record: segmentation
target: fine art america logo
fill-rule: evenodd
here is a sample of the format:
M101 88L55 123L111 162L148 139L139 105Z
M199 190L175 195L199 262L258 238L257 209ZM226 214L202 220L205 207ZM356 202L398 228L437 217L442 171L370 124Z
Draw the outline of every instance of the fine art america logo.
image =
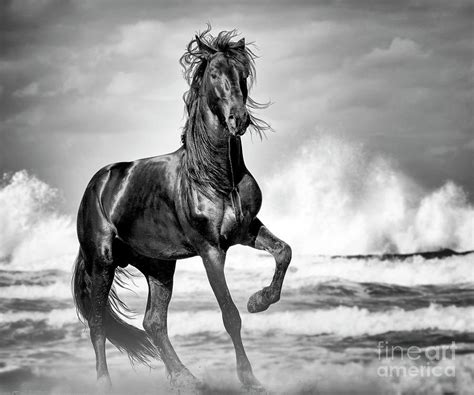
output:
M391 345L386 341L380 341L377 348L379 361L383 362L377 369L377 375L381 377L455 377L455 354L456 346L454 340L450 345L430 346L422 348L417 346L404 347Z

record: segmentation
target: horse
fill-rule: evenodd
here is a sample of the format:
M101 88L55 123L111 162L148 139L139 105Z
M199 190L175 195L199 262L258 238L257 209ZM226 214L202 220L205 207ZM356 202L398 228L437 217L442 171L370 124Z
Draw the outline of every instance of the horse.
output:
M223 31L216 36L210 35L210 27L194 36L180 60L189 89L183 96L187 115L182 134L182 146L174 152L160 156L107 165L98 171L87 185L79 207L77 222L77 232L80 246L72 280L74 300L79 316L89 327L91 341L95 352L98 386L106 391L112 387L107 365L105 347L106 339L134 360L147 363L156 357L163 361L173 388L200 391L204 385L182 363L169 340L167 328L167 313L173 287L173 278L177 260L197 256L201 257L211 287L220 308L225 329L230 336L235 350L237 375L243 387L250 390L263 391L263 386L255 377L241 339L241 318L229 291L224 273L226 253L231 246L239 244L266 251L274 257L276 265L271 283L249 297L247 308L250 313L262 312L279 300L286 271L290 263L292 252L290 246L271 233L257 217L262 201L261 189L244 164L241 137L250 127L261 133L270 125L252 115L252 110L264 107L247 95L255 75L254 54L243 38L236 42L237 30ZM124 282L125 267L130 264L145 276L149 290L142 331L122 319L127 312L126 305L119 298L114 284Z

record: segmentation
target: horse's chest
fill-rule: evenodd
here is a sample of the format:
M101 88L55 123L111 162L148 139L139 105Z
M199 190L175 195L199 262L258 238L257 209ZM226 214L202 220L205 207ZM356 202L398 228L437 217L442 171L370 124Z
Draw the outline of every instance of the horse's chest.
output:
M220 237L226 240L230 240L241 230L245 217L244 213L243 213L241 208L232 203L228 204L228 201L224 208L223 215L221 225L219 231Z
M192 191L187 206L189 214L185 222L189 224L194 231L196 242L202 241L203 237L207 240L225 247L240 243L246 237L250 223L254 219L260 208L261 202L261 193L259 188L255 181L249 176L245 176L239 184L238 194L232 194L212 200L195 190Z
M261 203L261 197L260 190L258 189L250 194L248 190L243 190L230 196L226 200L223 216L220 229L220 234L221 240L227 241L230 245L240 243L244 239L245 239L248 232L248 227L259 211Z

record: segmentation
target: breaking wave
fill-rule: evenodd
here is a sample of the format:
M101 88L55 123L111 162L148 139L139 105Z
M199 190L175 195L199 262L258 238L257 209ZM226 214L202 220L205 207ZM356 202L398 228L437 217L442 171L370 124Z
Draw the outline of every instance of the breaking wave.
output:
M14 270L37 270L51 268L70 270L77 247L73 222L71 217L59 213L56 206L59 200L59 192L34 176L30 175L25 171L19 171L10 176L5 175L0 183L0 268Z
M370 155L363 148L333 137L322 136L305 145L294 161L281 166L283 170L264 183L264 202L262 216L275 232L292 243L300 252L324 254L354 254L418 252L449 248L456 250L474 250L474 210L462 188L449 180L435 191L425 191L387 159Z

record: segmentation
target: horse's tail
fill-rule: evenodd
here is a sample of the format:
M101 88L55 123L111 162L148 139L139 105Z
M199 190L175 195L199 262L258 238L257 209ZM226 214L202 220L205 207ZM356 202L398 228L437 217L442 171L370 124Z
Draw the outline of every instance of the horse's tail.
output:
M108 301L105 309L104 320L105 332L107 339L121 351L127 352L131 362L135 361L150 365L150 359L159 358L158 351L145 331L139 329L127 323L121 319L121 315L127 317L127 312L131 312L118 296L113 286L109 292ZM79 318L84 322L89 320L92 308L91 293L91 279L85 268L85 261L80 250L76 261L72 281L72 288L73 296ZM121 269L116 269L116 277L119 285L123 283L121 275L127 276L127 272Z

